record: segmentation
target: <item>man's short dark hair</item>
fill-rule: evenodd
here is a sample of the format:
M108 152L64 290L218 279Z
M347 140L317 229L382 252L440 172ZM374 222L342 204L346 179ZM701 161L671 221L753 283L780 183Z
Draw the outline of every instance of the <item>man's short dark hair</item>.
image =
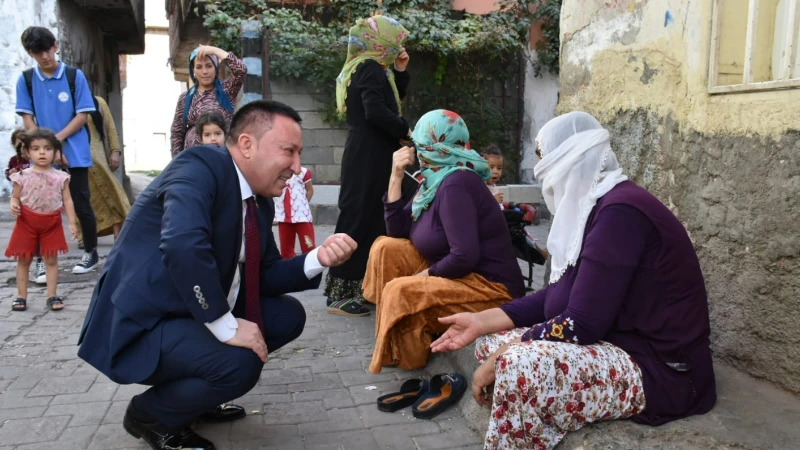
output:
M31 26L24 30L21 36L21 40L23 47L27 52L34 53L39 53L50 50L56 43L56 39L52 32L45 27Z
M503 155L499 147L495 143L491 143L480 149L479 153L482 157L495 156L502 158Z
M245 132L251 132L257 139L272 128L274 115L280 115L291 119L300 124L302 120L298 113L292 107L280 102L268 100L258 100L246 104L235 113L232 119L229 132L229 139L233 142L237 142L240 135Z

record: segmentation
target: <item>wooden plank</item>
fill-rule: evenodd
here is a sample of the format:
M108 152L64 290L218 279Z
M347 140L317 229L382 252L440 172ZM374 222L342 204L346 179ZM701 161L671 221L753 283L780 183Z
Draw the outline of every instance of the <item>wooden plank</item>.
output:
M742 84L712 87L709 91L710 94L715 94L738 93L774 90L796 88L800 88L800 78L793 79Z
M787 21L787 33L784 48L785 55L783 71L781 79L786 80L791 79L795 61L795 56L796 52L795 47L795 41L797 38L796 32L798 4L800 0L790 0Z
M754 53L756 45L757 28L758 22L760 0L749 0L748 26L747 29L744 67L743 84L748 84L753 82L754 76L754 69L753 65L754 61Z
M710 50L709 73L709 91L718 85L720 40L719 39L720 29L719 31L720 18L722 11L722 0L713 0L712 17L711 39Z

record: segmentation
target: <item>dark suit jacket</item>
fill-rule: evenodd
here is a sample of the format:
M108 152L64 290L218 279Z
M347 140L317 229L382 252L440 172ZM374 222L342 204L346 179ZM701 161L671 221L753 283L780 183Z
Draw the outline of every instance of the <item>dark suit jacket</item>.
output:
M193 147L180 153L140 196L129 213L117 242L108 257L94 291L79 340L79 356L114 381L120 383L136 383L145 380L156 369L161 349L161 326L168 318L191 317L202 323L210 323L230 311L227 299L239 257L242 235L242 201L237 173L232 159L226 148L213 147ZM269 297L319 287L321 274L309 280L304 273L305 255L282 261L271 230L274 208L272 199L257 197L261 250L260 296ZM246 286L242 278L241 292Z

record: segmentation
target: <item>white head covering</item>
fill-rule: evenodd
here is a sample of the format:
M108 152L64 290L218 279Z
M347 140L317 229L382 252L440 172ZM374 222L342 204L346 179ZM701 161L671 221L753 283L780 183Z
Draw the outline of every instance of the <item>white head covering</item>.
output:
M587 219L597 200L618 184L627 180L610 145L610 135L595 118L584 112L572 112L552 119L539 131L536 140L543 158L534 168L534 174L542 185L542 193L548 208L554 217L547 243L547 248L552 257L550 283L557 282L569 266L574 266L580 254Z

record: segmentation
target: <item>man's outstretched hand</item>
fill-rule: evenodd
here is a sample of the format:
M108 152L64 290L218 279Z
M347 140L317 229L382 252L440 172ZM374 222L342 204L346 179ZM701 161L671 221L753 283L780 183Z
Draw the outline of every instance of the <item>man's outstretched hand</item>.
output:
M254 351L265 364L268 358L268 349L263 336L257 325L254 323L237 317L238 327L234 336L226 344L239 347L248 348Z
M324 243L319 248L317 256L321 265L325 267L334 267L342 264L350 258L357 247L357 243L350 237L343 233L339 233L333 235L326 239Z

